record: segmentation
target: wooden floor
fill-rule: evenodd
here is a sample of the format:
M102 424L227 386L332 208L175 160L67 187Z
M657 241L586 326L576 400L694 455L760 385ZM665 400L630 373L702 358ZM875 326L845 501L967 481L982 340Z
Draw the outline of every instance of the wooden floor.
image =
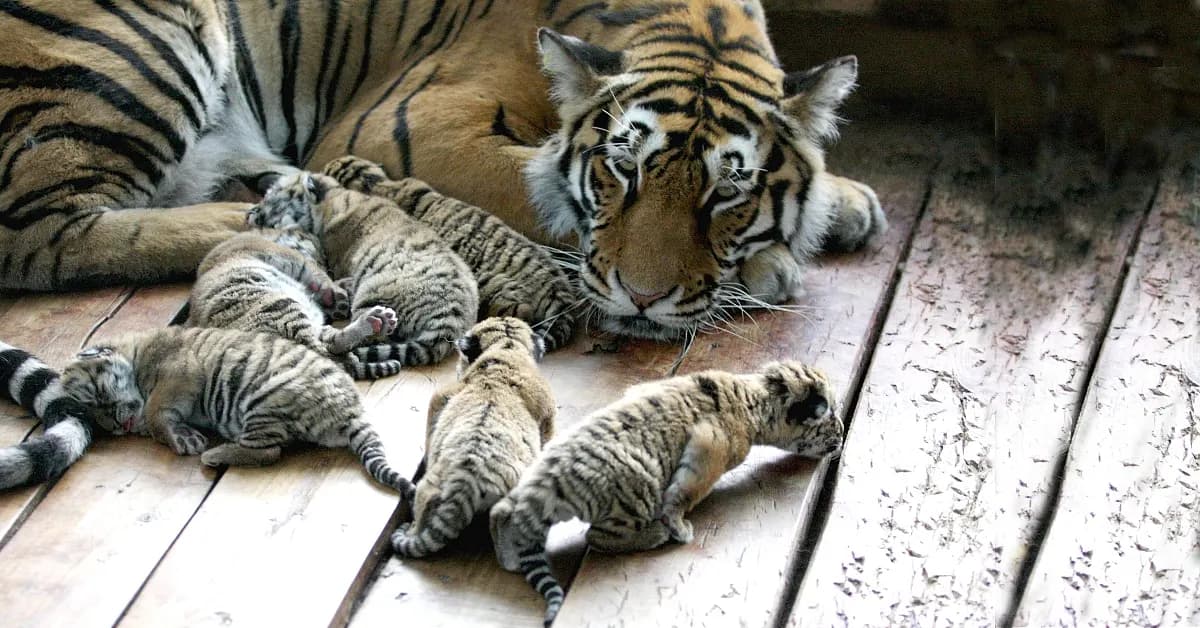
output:
M758 449L694 513L696 542L632 556L600 556L585 552L579 525L563 524L551 534L555 570L570 589L558 626L1177 625L1200 622L1200 137L1176 133L1165 168L1106 181L1084 158L1062 160L1042 181L997 174L984 138L937 123L852 123L831 156L832 170L868 181L880 194L893 228L864 253L823 259L807 278L803 315L763 315L737 322L737 334L701 337L679 366L680 373L706 368L751 369L772 358L799 358L822 366L838 384L850 426L845 453L832 467ZM104 439L56 484L0 495L0 626L538 626L543 604L521 578L497 568L482 530L445 556L423 561L399 561L386 550L398 500L369 481L348 452L298 451L273 468L212 472L145 439ZM185 285L0 298L0 337L61 366L82 344L170 322L186 295ZM560 427L615 398L624 386L670 373L678 348L636 342L617 344L583 334L574 345L549 356L543 366L558 398ZM399 468L413 470L421 454L424 413L430 391L454 376L450 363L361 386L369 412ZM0 410L0 446L29 436L35 425L10 404ZM1028 199L1024 211L999 211L996 190Z

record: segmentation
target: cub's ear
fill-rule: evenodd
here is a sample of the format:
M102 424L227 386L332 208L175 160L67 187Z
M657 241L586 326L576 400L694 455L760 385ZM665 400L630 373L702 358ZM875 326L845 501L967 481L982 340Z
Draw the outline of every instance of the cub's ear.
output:
M785 113L799 122L813 140L820 141L836 137L838 119L836 110L857 84L857 58L853 56L844 56L807 70L790 73L784 79L784 99L781 104Z
M828 400L814 388L810 388L805 397L793 402L788 408L786 418L787 424L796 425L808 421L823 419L828 415L830 409Z
M92 347L83 350L76 354L76 359L97 359L109 357L113 354L113 350L108 347Z
M468 364L472 363L480 356L482 349L479 338L473 334L468 334L455 341L456 347Z
M322 203L330 188L335 186L330 184L330 180L321 175L315 175L307 172L302 175L302 182L305 190L313 199L315 203Z
M588 43L575 37L563 35L545 27L538 29L538 42L543 72L549 77L551 84L551 96L556 103L563 104L590 98L602 85L600 77L618 74L623 70L624 54Z

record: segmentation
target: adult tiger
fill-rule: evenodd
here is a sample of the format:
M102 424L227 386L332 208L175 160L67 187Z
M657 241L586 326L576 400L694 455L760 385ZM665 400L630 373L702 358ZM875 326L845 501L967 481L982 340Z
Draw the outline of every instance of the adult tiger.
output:
M418 176L444 192L488 209L519 230L543 241L576 233L584 256L580 269L586 293L621 333L666 337L703 322L719 304L719 283L740 278L753 291L778 299L794 289L801 261L823 244L854 249L886 224L870 188L826 173L820 143L834 133L835 108L855 83L854 59L839 59L809 71L784 76L768 39L762 9L756 0L508 0L87 0L0 0L0 203L0 289L58 289L126 281L151 282L192 273L208 249L242 227L245 204L216 202L240 184L259 190L276 176L351 152L382 164L391 176Z

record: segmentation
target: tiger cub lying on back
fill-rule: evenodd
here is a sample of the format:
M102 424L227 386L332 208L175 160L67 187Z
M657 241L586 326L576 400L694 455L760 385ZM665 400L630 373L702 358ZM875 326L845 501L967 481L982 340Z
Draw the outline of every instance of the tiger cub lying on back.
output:
M395 358L405 365L435 364L448 354L453 340L463 335L476 319L479 301L476 282L466 264L429 228L399 209L392 201L339 187L337 181L324 175L302 172L280 178L247 216L249 224L260 227L283 228L296 227L317 237L328 259L331 273L347 282L352 293L352 316L356 317L373 307L384 306L395 310L397 322L389 337L396 343L389 351L380 351L378 346L354 350L355 357L371 363Z
M544 249L483 209L440 194L419 179L390 180L380 165L352 156L346 156L330 162L322 171L348 188L387 198L436 231L442 238L471 268L478 282L481 308L479 316L514 316L534 325L544 336L548 350L553 350L566 344L574 330L573 308L580 302L567 275Z
M396 314L391 308L379 306L363 309L351 324L341 330L325 324L326 313L344 318L350 311L349 296L323 271L324 259L318 244L311 235L297 229L281 230L270 229L236 235L213 249L202 262L190 296L188 326L268 332L290 339L337 360L357 379L375 379L396 374L402 366L400 361L364 362L349 352L372 338L390 333L396 325ZM325 308L319 306L314 297L321 299Z
M586 537L589 545L601 551L624 552L654 548L672 539L686 544L693 539L692 525L683 516L708 495L721 474L744 461L752 445L770 445L808 456L819 456L839 450L844 427L835 410L833 392L823 374L797 362L771 363L758 374L740 375L711 371L633 386L620 400L586 417L563 437L550 444L512 492L491 509L490 523L497 556L504 569L519 571L547 599L546 625L554 619L565 596L550 572L545 551L546 534L553 523L577 517L591 525Z
M541 377L536 364L544 352L543 342L526 323L513 317L484 319L456 343L461 355L458 381L436 391L429 405L425 456L418 471L413 523L402 525L391 539L394 552L407 557L422 557L439 550L461 533L479 513L484 513L516 485L521 473L534 461L544 442L552 436L555 405L548 383Z
M376 481L397 489L406 500L412 496L412 484L389 466L376 433L362 418L363 411L354 381L338 364L306 347L271 334L218 329L196 329L173 327L128 337L84 350L62 370L61 390L86 408L90 417L100 428L115 434L148 434L181 455L200 454L204 465L267 465L280 459L283 445L304 441L327 447L349 447ZM230 442L209 448L202 429L214 431Z

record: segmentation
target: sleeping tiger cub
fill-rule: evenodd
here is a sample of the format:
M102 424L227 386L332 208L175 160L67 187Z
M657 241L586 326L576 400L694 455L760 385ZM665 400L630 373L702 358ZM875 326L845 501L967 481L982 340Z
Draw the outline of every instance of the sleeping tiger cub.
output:
M372 427L362 420L363 409L353 379L333 361L306 347L271 334L227 330L172 327L132 336L86 349L62 370L62 391L88 409L90 419L102 429L115 434L148 434L181 455L200 454L203 465L264 465L278 461L284 445L304 441L327 447L346 447L355 453L374 479L397 490L407 500L413 493L412 483L388 465L380 440ZM210 448L202 430L214 431L230 442Z
M356 317L376 306L388 306L396 313L396 324L389 337L396 343L383 351L377 346L353 350L355 356L369 363L395 359L407 366L437 363L449 353L453 340L463 335L476 319L479 301L477 285L468 267L431 229L402 211L392 201L343 188L331 177L303 172L280 178L246 217L252 226L280 228L296 227L317 237L328 258L330 270L352 288L352 315Z
M563 437L550 444L509 495L493 506L489 517L498 560L506 570L519 571L547 601L546 626L552 622L565 598L549 569L544 546L551 524L577 517L592 524L587 534L588 545L601 551L624 552L654 548L672 539L685 544L693 539L692 524L683 516L709 493L721 474L744 461L752 445L770 445L808 456L820 456L840 450L843 427L834 407L834 393L823 373L795 362L770 363L759 374L738 375L713 370L630 387L620 400L588 416Z
M458 381L438 390L430 400L425 456L418 471L413 523L401 525L391 538L394 552L406 557L422 557L439 550L461 533L479 513L484 513L516 485L522 471L532 463L544 443L552 436L555 405L548 383L541 377L536 364L543 354L543 342L526 323L513 317L484 319L456 342L461 355Z
M376 306L360 310L352 323L340 329L325 324L326 312L313 298L320 298L331 315L345 317L350 311L349 296L323 271L324 255L311 235L296 229L283 230L265 230L240 234L219 245L202 261L191 293L187 325L272 333L300 343L325 355L334 356L357 379L375 379L396 374L402 366L399 361L364 362L349 352L372 338L390 333L396 325L396 314L390 307Z
M513 316L534 325L544 336L547 349L553 350L566 344L575 329L572 310L581 299L574 291L566 274L555 262L546 250L483 209L440 194L424 182L411 178L392 181L378 164L353 156L346 156L327 163L323 171L347 188L389 199L436 231L449 246L471 267L478 283L481 309L479 317Z

